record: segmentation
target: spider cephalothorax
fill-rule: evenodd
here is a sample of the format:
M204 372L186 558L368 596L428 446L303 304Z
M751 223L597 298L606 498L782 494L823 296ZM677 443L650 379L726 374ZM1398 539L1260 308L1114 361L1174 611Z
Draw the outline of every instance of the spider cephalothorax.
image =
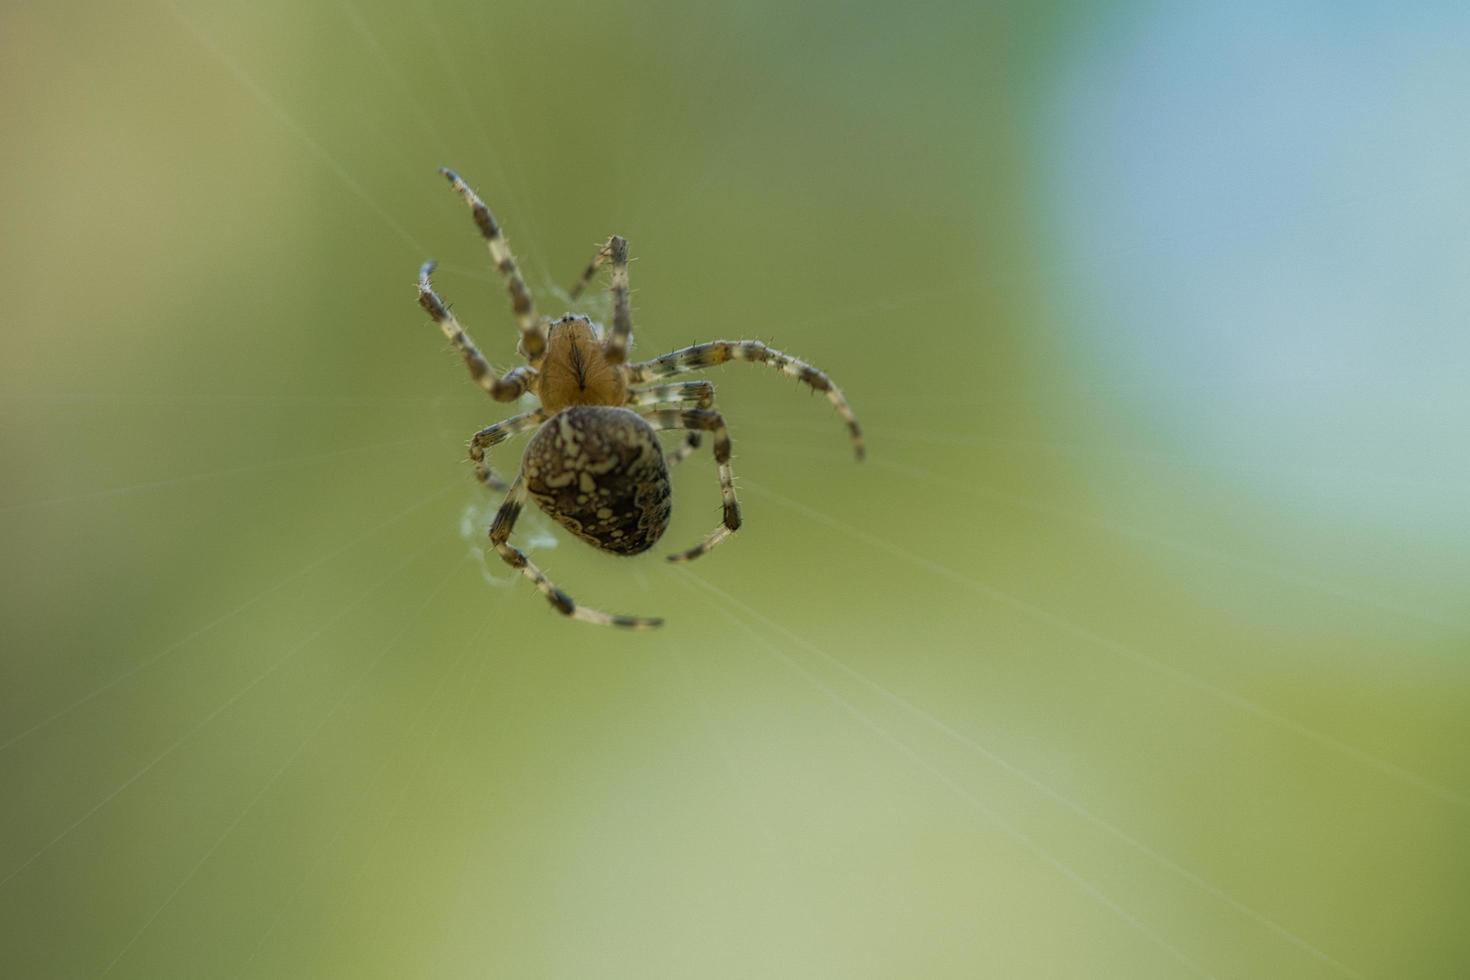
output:
M483 485L508 492L490 528L490 540L502 559L528 576L559 612L585 621L634 628L656 627L662 620L611 615L577 604L508 540L527 495L561 525L589 544L613 554L632 555L648 550L666 530L672 508L668 464L679 462L699 447L702 432L712 433L723 504L723 523L695 547L668 557L683 562L704 554L740 528L741 516L730 465L731 445L722 416L714 410L714 385L702 380L650 385L646 383L735 360L764 363L824 394L846 421L858 459L863 455L862 431L839 389L821 370L754 340L715 341L684 348L645 362L626 363L632 329L629 305L626 240L614 235L597 253L570 294L575 298L606 261L612 265L613 324L607 332L584 316L567 314L552 321L535 314L532 297L493 215L469 186L448 169L440 171L468 204L498 270L504 276L520 331L519 350L529 363L497 376L430 284L433 261L424 263L419 276L419 301L464 358L474 381L497 401L512 401L529 392L540 406L476 432L470 443L470 458ZM535 428L516 477L508 486L494 474L485 459L486 450L513 435ZM655 432L670 429L688 430L684 444L665 458Z
M546 354L534 390L543 408L550 414L572 405L621 405L626 402L628 385L620 364L610 361L604 352L604 341L598 326L585 317L568 314L549 324Z

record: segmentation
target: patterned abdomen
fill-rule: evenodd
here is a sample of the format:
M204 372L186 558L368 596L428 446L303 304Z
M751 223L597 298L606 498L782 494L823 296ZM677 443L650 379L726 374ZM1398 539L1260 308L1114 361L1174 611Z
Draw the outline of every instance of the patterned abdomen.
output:
M578 537L600 549L617 554L631 555L643 552L656 542L668 525L671 509L669 476L663 452L652 426L628 409L601 406L571 406L542 425L528 445L522 460L522 475L529 494L545 512Z

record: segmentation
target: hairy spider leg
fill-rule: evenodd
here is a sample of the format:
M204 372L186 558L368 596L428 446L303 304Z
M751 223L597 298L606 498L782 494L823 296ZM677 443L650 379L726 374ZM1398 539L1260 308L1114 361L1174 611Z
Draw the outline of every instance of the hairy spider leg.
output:
M598 246L597 251L586 267L578 280L568 290L568 297L573 300L578 298L608 258L611 241Z
M547 332L545 324L535 313L531 293L522 276L507 241L490 210L468 184L450 169L441 167L440 171L470 208L475 222L487 245L492 261L505 280L519 328L521 350L532 366L537 366L546 353Z
M523 479L519 474L512 484L506 498L497 512L489 532L490 540L497 553L508 565L519 570L530 579L558 612L568 617L599 625L614 626L636 630L652 629L662 625L663 619L614 615L580 605L548 579L544 573L517 548L507 541L523 507L526 495Z
M607 360L613 364L625 363L631 339L632 325L630 306L627 243L621 236L613 235L608 243L612 266L610 289L614 304L614 309L612 330L604 345Z
M503 491L509 486L495 474L485 458L486 450L524 431L534 428L546 419L545 411L538 408L491 425L476 432L469 442L469 457L473 461L477 478L489 490Z
M740 528L742 521L730 462L732 446L723 418L717 411L701 409L671 410L666 409L645 409L640 413L656 430L685 429L713 432L714 455L717 463L723 509L723 522L699 544L685 551L668 556L668 561L679 562L690 561L708 552Z
M713 407L715 390L713 384L707 381L698 380L674 383L630 391L628 405L634 407L687 402L694 402L698 408L709 409ZM690 430L684 442L674 451L666 454L666 462L671 465L681 462L698 449L701 443L701 430Z
M494 371L449 309L432 288L430 277L436 263L432 259L421 266L418 282L419 303L441 329L444 334L463 357L473 380L496 401L507 402L515 400L530 387L537 374L533 368L522 366L511 369L505 375L497 377Z
M609 363L620 364L625 362L632 331L629 290L627 241L622 237L614 234L599 249L578 280L569 291L570 299L577 299L605 261L612 260L612 274L609 289L613 299L614 309L612 330L604 343L604 351Z
M730 361L741 361L763 363L823 393L847 424L856 457L860 460L864 457L864 441L859 423L838 386L823 372L814 366L754 340L720 340L686 347L650 360L627 365L629 383L636 384L711 367Z

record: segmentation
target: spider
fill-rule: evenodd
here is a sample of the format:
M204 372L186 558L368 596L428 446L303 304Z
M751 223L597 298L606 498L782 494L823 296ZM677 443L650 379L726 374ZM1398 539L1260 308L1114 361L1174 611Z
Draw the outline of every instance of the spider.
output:
M708 380L647 384L734 360L765 364L825 394L846 423L858 460L864 453L861 429L839 388L821 370L755 340L719 340L686 347L646 361L627 363L631 334L627 241L614 234L600 247L569 294L575 300L604 264L611 262L610 290L614 308L611 332L584 316L567 313L555 319L540 316L499 225L480 197L453 170L439 170L469 207L495 265L505 281L519 329L518 351L528 362L498 376L429 282L435 261L424 262L418 278L418 301L463 358L473 381L498 402L510 402L529 392L540 405L474 433L468 451L481 485L507 493L488 530L491 543L500 558L530 579L560 614L591 623L635 629L657 628L662 619L615 615L579 605L508 540L528 495L565 529L600 550L618 555L636 555L649 549L666 530L672 509L668 464L680 462L700 447L702 433L711 433L723 505L723 522L694 548L668 556L670 561L687 562L708 552L742 526L730 462L731 442L722 416L714 408L715 387ZM486 459L487 450L516 435L535 428L515 479L508 485L495 474ZM686 429L685 441L666 457L656 431Z

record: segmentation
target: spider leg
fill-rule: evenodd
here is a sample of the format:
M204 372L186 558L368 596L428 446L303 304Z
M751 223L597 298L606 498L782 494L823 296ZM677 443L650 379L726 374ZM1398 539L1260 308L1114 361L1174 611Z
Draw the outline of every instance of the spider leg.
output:
M469 445L469 457L473 461L477 478L487 489L502 491L508 489L508 485L496 475L485 459L486 450L524 431L540 424L546 417L543 409L538 408L494 424L478 431L471 439Z
M612 263L612 272L610 288L614 303L613 329L604 346L605 355L609 363L620 364L625 362L631 338L632 328L629 295L627 241L620 236L614 235L609 239L608 246Z
M610 256L610 242L602 244L577 281L568 291L569 298L574 300L578 298L602 266Z
M711 409L714 403L714 385L708 381L698 380L630 390L627 405L637 407L687 402L694 402L699 409ZM700 447L702 433L698 430L690 430L680 447L666 455L666 462L671 465L681 462Z
M656 430L671 429L685 429L713 432L714 453L718 468L723 508L723 522L700 543L687 551L667 556L669 561L686 562L705 554L738 530L742 522L730 464L731 442L722 416L717 412L705 409L691 409L679 410L659 409L640 412Z
M663 619L613 615L580 605L548 579L545 574L516 547L508 543L508 538L522 509L526 495L523 479L518 474L494 519L489 534L490 540L497 553L508 565L519 570L530 579L558 612L569 617L599 625L607 625L639 630L651 629L662 625Z
M521 338L520 345L522 352L534 367L545 356L547 332L544 322L536 316L530 291L523 278L507 242L490 210L473 190L453 171L441 167L440 172L470 208L477 226L486 243L493 262L506 281L513 310L517 318Z
M730 361L742 361L764 363L824 394L847 424L855 454L861 460L864 454L864 441L859 423L838 386L824 373L814 366L754 340L727 341L720 340L679 349L651 360L626 365L629 383L636 384L708 368Z
M516 367L499 378L471 339L431 286L430 277L436 263L431 259L421 266L418 283L419 303L437 324L464 359L473 380L495 400L505 402L514 400L527 390L536 375L535 368Z
M701 444L702 438L700 431L690 431L686 436L685 441L675 450L666 454L666 463L671 466L681 462L697 451Z
M621 236L613 235L597 252L569 293L570 298L575 299L579 296L604 262L611 260L613 267L610 288L614 303L614 313L612 331L604 344L604 353L609 363L620 364L625 362L632 330L629 294L627 243Z

